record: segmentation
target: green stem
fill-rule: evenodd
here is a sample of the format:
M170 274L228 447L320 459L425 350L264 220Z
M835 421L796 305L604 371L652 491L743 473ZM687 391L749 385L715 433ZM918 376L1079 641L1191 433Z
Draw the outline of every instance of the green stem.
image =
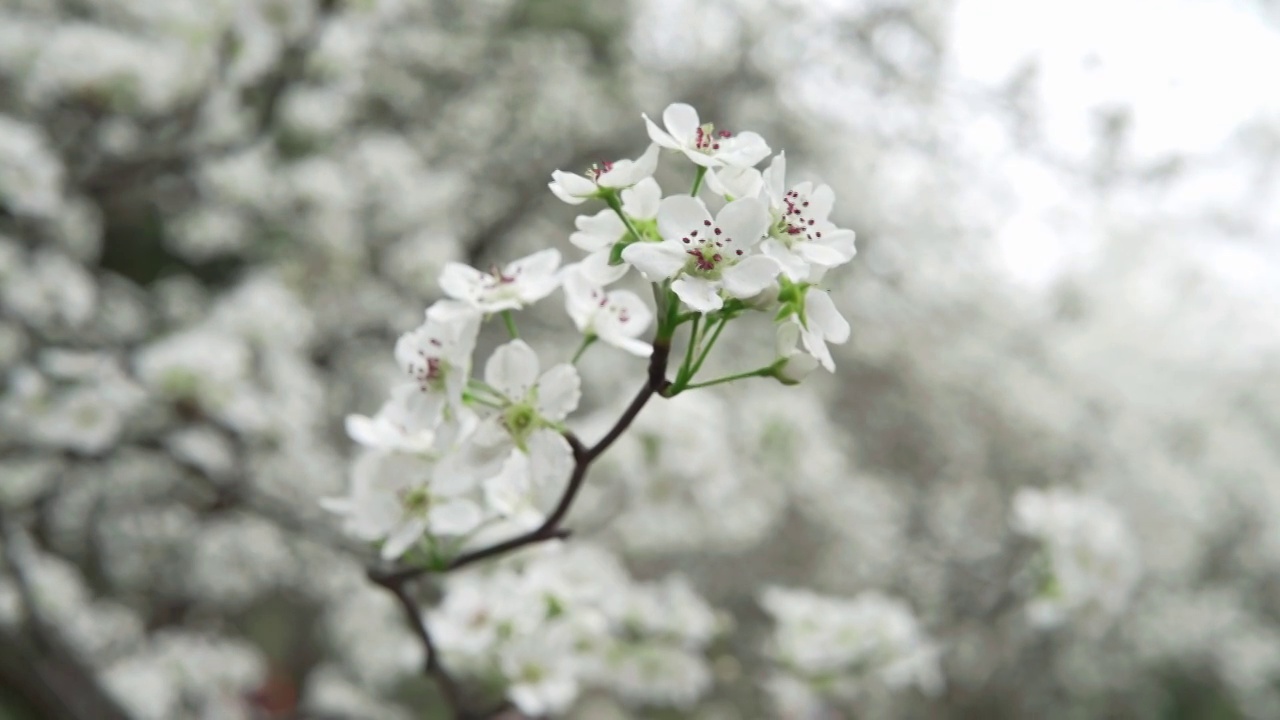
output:
M699 371L729 320L727 316L721 318L715 328L700 354L694 363L689 376L691 379Z
M772 375L773 371L772 365L754 370L727 376L704 382L688 384L679 390L681 391L699 388L703 388L743 379L755 377L764 377Z
M589 334L584 336L583 340L571 359L571 364L576 364L587 349L589 347L597 340L597 336L593 334Z
M692 188L690 192L690 196L697 196L702 184L704 178L707 171L707 167L699 166L697 170Z
M692 368L698 343L698 337L701 315L697 315L693 318L686 348L684 360L677 372L677 376L674 385L674 391L678 392L689 380L693 376Z
M511 339L516 339L520 337L516 326L513 312L510 310L504 310L500 312Z
M623 223L632 238L633 242L640 242L642 238L640 234L624 211L619 200L616 192L610 191L603 196L606 203L618 216Z

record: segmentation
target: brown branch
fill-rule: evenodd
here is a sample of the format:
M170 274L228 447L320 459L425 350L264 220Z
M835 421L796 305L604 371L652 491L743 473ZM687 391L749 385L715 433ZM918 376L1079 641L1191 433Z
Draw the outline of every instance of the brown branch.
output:
M407 590L406 585L413 578L389 578L370 570L368 574L371 581L386 589L396 597L406 618L421 642L424 652L423 673L435 682L446 704L453 712L457 720L463 720L472 717L465 712L460 689L458 683L443 666L439 658L439 654L417 603Z

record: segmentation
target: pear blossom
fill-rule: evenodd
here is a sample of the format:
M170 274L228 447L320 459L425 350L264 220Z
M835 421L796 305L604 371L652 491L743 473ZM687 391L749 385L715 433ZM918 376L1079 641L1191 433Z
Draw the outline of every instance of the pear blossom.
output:
M798 300L790 302L783 312L790 311L791 315L786 315L784 321L795 323L798 328L800 339L806 351L820 363L828 372L834 372L834 361L826 343L842 344L850 338L850 324L839 312L829 294L812 285L804 288Z
M446 264L439 278L440 287L448 295L483 313L495 313L507 310L517 310L545 297L555 290L558 284L557 268L560 262L560 252L553 248L536 252L500 268L496 266L486 273L462 263L452 262Z
M648 327L653 318L652 312L639 296L628 290L606 291L576 266L571 266L571 270L564 275L563 282L567 311L580 332L591 338L597 337L605 342L637 356L648 357L652 352L652 346L638 338Z
M785 153L779 153L762 175L764 189L768 197L772 218L767 237L761 244L763 253L777 260L792 281L816 280L826 270L849 262L856 254L854 231L836 227L828 218L834 202L834 192L825 184L815 186L807 180L787 190L785 182Z
M434 415L445 402L456 408L461 406L463 392L470 374L471 358L479 328L479 315L454 303L438 302L426 311L426 321L419 328L401 335L395 346L395 357L402 370L407 373L435 407L418 407L417 412L427 417Z
M659 128L647 115L642 114L651 140L665 148L679 151L700 167L714 168L724 166L743 167L752 167L769 155L770 149L761 136L751 131L734 134L724 130L716 131L712 124L701 124L696 109L684 103L673 103L664 110L662 119L666 129Z
M478 502L468 496L475 487L474 479L469 473L461 472L449 461L418 455L380 451L367 451L354 463L350 495L344 498L323 498L320 503L325 509L345 517L347 531L358 538L370 541L383 541L381 556L387 560L397 559L426 534L434 536L463 536L478 528L484 517Z
M355 414L346 416L345 429L353 441L370 448L415 453L429 452L435 443L435 428L440 420L441 405L433 402L430 397L420 392L417 385L406 383L393 388L391 397L373 418Z
M630 245L623 252L623 259L631 263L650 281L676 277L670 288L691 308L700 312L711 312L723 306L722 291L735 298L750 298L772 284L780 269L776 262L764 256L747 254L761 238L768 224L768 210L760 200L745 198L728 203L713 220L702 200L681 194L663 199L658 214L658 228L663 240L657 243L643 242Z
M617 265L608 265L613 247L619 242L630 241L629 232L623 221L613 209L607 208L591 216L583 215L576 218L575 225L578 230L570 235L570 242L590 254L580 267L599 285L608 285L624 276L629 266L626 262ZM651 177L620 193L622 212L626 214L633 226L643 235L649 230L656 233L656 220L661 198L661 188Z
M871 684L880 684L892 691L915 686L928 693L936 693L942 686L938 647L926 634L909 606L902 601L870 590L850 599L831 597L803 590L769 586L760 595L760 604L777 624L769 645L770 655L781 665L783 673L809 683L823 694L846 701Z
M651 177L656 170L660 147L656 144L651 144L639 158L632 160L625 159L593 165L585 176L559 170L552 172L553 181L547 185L557 197L569 204L580 204L591 198L601 197L602 191L614 190L631 187Z
M564 467L564 457L573 453L555 427L577 407L581 393L581 379L572 364L562 363L540 373L540 363L534 350L522 340L516 339L498 347L487 361L485 368L485 381L499 397L502 407L499 414L488 419L480 430L477 441L482 444L512 446L529 453L535 467Z

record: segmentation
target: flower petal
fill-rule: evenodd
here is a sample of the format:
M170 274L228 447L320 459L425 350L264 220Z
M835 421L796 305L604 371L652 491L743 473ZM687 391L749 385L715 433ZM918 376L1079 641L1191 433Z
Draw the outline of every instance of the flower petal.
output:
M575 225L578 231L571 234L570 241L574 246L588 252L594 252L611 246L625 237L627 230L619 217L611 209L605 209L594 215L580 215L575 220Z
M529 465L533 482L537 486L549 489L554 489L566 481L574 465L573 451L565 437L559 433L549 429L536 431L529 439Z
M387 538L381 549L381 557L385 560L394 560L403 555L426 531L427 523L426 519L420 518L411 518L400 524Z
M461 300L470 300L475 296L484 277L484 273L463 263L455 262L449 262L444 267L438 279L439 284L443 292L451 297Z
M581 396L581 380L576 369L571 364L563 363L551 368L542 375L538 382L538 397L536 403L540 415L547 419L554 421L562 420L571 412L576 409Z
M651 282L672 277L683 267L688 257L677 241L673 243L665 241L660 243L644 242L633 243L624 249L622 255L624 260L634 266Z
M611 251L611 247L600 250L589 255L577 264L578 274L597 285L603 287L613 283L620 279L626 274L631 266L625 262L615 265L609 265Z
M516 339L496 348L487 362L485 370L485 381L513 402L522 402L535 383L539 372L539 363L537 355L529 345L522 340Z
M592 197L598 193L598 187L596 183L584 176L569 172L562 171L557 169L552 174L553 180L551 185L558 186L568 195L580 198Z
M846 319L839 313L828 293L811 287L805 296L806 319L811 327L816 327L822 334L825 339L837 344L845 343L850 335L850 326Z
M764 203L755 198L742 198L729 203L717 215L715 224L723 230L728 244L735 248L747 248L753 246L763 237L770 220L770 214Z
M785 181L786 164L785 151L781 151L774 158L770 165L763 173L763 181L771 203L774 208L782 208L786 190Z
M504 274L510 276L523 274L532 275L551 275L560 264L561 256L559 250L552 248L548 248L511 262L504 269Z
M674 195L663 199L660 203L657 216L659 233L664 239L679 242L684 237L688 237L691 231L705 231L705 227L711 222L711 217L704 203L699 199L686 195Z
M622 191L621 196L623 210L633 218L645 220L656 219L661 199L661 189L656 181L650 177L642 180L632 187Z
M692 106L682 103L672 103L664 110L663 121L667 131L678 142L683 146L692 145L699 125L699 117L696 111Z
M814 219L819 223L826 221L834 205L834 193L830 186L823 184L814 189L808 197L809 204L808 211L808 216Z
M740 167L752 167L768 156L771 151L769 147L762 137L754 132L746 131L721 141L722 149L716 154L716 158L725 165Z
M671 288L679 298L694 310L705 313L719 309L723 306L723 302L718 293L718 285L703 278L683 276L671 283Z
M746 258L731 267L725 269L721 275L725 291L735 298L748 298L759 293L774 283L775 278L781 270L781 266L771 258L761 255L755 255Z
M670 149L680 149L680 143L668 133L656 125L647 115L642 113L642 117L645 121L648 134L651 140L662 147Z
M428 520L432 533L436 535L464 535L476 529L483 520L483 515L477 504L470 499L455 498L432 506L428 512Z

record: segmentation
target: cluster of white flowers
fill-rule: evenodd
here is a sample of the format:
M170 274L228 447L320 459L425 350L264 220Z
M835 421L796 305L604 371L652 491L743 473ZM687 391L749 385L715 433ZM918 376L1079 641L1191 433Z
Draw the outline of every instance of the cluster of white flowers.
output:
M633 582L616 558L600 548L580 543L555 543L482 569L459 573L448 578L444 602L427 616L447 664L496 684L522 712L532 716L563 713L587 688L607 689L632 702L687 707L705 693L713 680L703 652L722 626L717 616L682 577L671 577L656 583Z
M1095 623L1108 623L1126 609L1139 578L1140 566L1135 543L1123 519L1115 509L1101 499L1060 488L1047 490L1023 489L1014 497L1011 524L1015 530L1040 542L1040 549L1028 570L1033 577L1033 597L1027 608L1029 618L1036 626L1053 627L1078 616Z
M896 691L913 686L926 693L936 693L943 687L938 647L925 633L907 603L870 590L850 599L835 598L803 590L768 587L760 595L761 604L777 624L766 651L778 667L770 682L770 691L781 712L788 717L816 717L811 708L847 704L868 690L879 686Z
M438 281L448 297L427 308L423 325L399 338L394 356L407 378L375 416L349 416L347 433L367 449L354 466L350 497L326 500L326 507L347 517L349 531L362 539L381 542L384 559L397 559L416 546L421 559L453 554L466 547L540 525L574 464L576 454L563 435L565 419L578 407L581 381L573 363L589 343L600 340L638 356L652 355L654 346L639 339L658 315L657 337L666 353L677 327L690 322L689 351L668 395L687 389L726 324L749 309L774 312L784 336L802 339L812 361L833 368L826 343L846 341L850 328L814 281L853 257L853 234L830 223L831 189L806 182L784 191L782 156L763 174L752 168L769 150L754 132L736 136L699 125L694 109L677 103L664 112L668 133L649 123L653 143L640 158L592 167L588 177L557 171L550 186L557 196L575 205L596 198L610 206L597 215L579 217L573 243L590 254L581 262L561 268L559 251L547 249L486 272L457 262L445 265ZM584 340L578 355L545 369L532 346L517 337L514 314L549 295L563 287L566 309ZM677 150L695 162L694 192L663 197L653 179L661 147ZM483 321L501 316L513 338L488 356L482 379L472 377L473 355ZM714 218L699 193L704 173L718 173L757 189L751 197L717 192L724 204ZM606 290L634 265L656 286L657 314L629 289ZM779 361L741 376L770 376L795 383L794 341ZM733 476L725 452L701 453L714 476ZM734 494L730 486L719 490L691 482L717 498ZM710 428L721 424L713 419L692 424Z
M597 340L651 361L647 390L669 398L696 388L748 377L771 377L792 385L819 364L834 369L827 343L847 341L850 327L816 282L854 256L853 233L830 222L833 194L827 186L803 183L787 188L781 154L763 174L754 168L770 151L758 134L716 131L685 104L674 104L664 112L665 132L645 118L653 142L639 158L593 166L585 176L556 170L549 188L566 203L604 202L605 210L578 218L570 241L588 255L562 268L559 250L545 249L486 272L455 261L442 267L438 284L447 297L427 308L423 324L401 336L393 354L405 377L375 416L349 415L346 431L363 449L353 468L349 495L325 500L323 506L344 517L351 535L380 544L383 559L444 571L463 552L551 528L563 518L594 455L564 424L583 394L576 361ZM442 648L473 672L500 677L512 702L531 714L566 710L584 684L608 685L625 697L689 704L706 690L710 675L698 652L711 639L713 616L686 584L647 589L629 584L616 561L598 551L575 549L494 576L472 575L451 582L443 607L430 618ZM623 535L645 534L644 525L675 525L681 532L658 531L679 545L699 546L721 534L741 545L758 539L781 505L745 491L730 435L718 431L729 419L716 400L680 400L661 415L649 415L622 460L650 512L618 522ZM694 379L727 324L748 312L772 313L784 344L770 364L701 383ZM518 332L515 315L559 289L564 292L566 312L583 338L576 354L555 364L544 362ZM664 147L689 160L693 190L665 197L653 177ZM500 317L511 339L489 354L480 377L472 377L473 360L483 324ZM630 289L608 289L634 266L653 285L654 309ZM687 327L685 356L672 379L665 378L673 339ZM671 435L659 458L652 434ZM657 321L652 343L640 338Z

